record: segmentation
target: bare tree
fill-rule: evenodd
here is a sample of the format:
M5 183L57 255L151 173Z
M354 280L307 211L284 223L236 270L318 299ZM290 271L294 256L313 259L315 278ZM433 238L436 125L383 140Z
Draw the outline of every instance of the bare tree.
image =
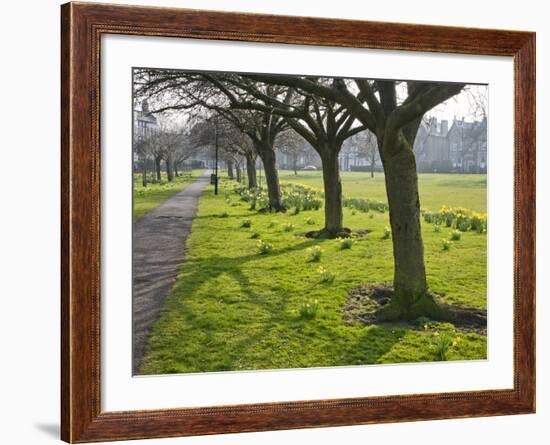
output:
M325 192L325 227L319 234L334 236L342 231L342 193L338 161L338 156L344 140L365 129L370 130L376 137L379 155L384 169L394 256L394 293L391 303L379 310L378 317L383 320L412 319L422 315L444 320L449 314L439 306L428 291L424 259L424 248L421 231L418 180L413 145L421 121L426 112L461 92L465 84L429 82L353 79L331 79L315 77L277 75L233 75L187 74L176 82L178 89L170 94L180 97L183 91L192 91L191 95L187 94L184 107L207 106L232 120L250 137L264 165L270 198L270 207L275 210L283 209L275 164L274 142L277 135L291 127L312 145L321 157ZM212 88L185 88L198 80L208 82ZM235 109L250 117L245 124L234 116ZM167 84L149 80L149 87L167 89ZM175 75L172 71L168 79L171 83Z
M380 159L375 135L370 130L365 130L353 136L346 141L344 149L352 153L359 158L365 159L370 167L371 177L374 177L374 173L376 164Z
M293 131L288 131L281 134L278 139L277 144L277 149L291 158L292 162L292 167L295 175L297 175L298 163L299 158L307 153L308 149L308 146L305 140L297 133Z
M267 210L276 211L284 211L285 207L282 198L276 166L275 139L287 127L284 119L268 110L266 111L246 108L240 109L233 109L227 98L231 88L213 74L199 73L193 73L169 70L153 70L146 69L134 71L135 92L137 97L146 97L150 99L153 105L152 112L157 113L169 110L186 110L198 108L214 112L228 120L250 138L256 152L262 160L264 167L269 200Z
M462 91L464 84L429 82L353 79L349 80L337 79L331 84L318 78L277 75L252 75L251 79L273 84L284 85L330 100L341 105L376 136L379 153L385 173L386 190L390 212L394 260L394 293L391 303L378 310L378 317L383 320L414 319L421 315L443 320L450 315L437 304L428 290L424 259L424 249L421 231L418 181L413 144L422 118L426 112ZM405 84L405 97L398 98L397 86Z
M318 153L322 161L325 204L325 224L323 229L314 233L315 236L333 238L337 236L346 236L350 229L343 228L342 190L338 158L344 140L367 128L358 123L356 126L356 117L344 106L325 96L316 96L290 85L285 88L269 88L278 82L266 82L266 87L256 81L255 76L225 75L222 82L216 84L222 89L227 83L235 89L225 91L232 108L241 109L250 109L283 117L288 126L305 139ZM322 84L331 85L334 80L322 79Z

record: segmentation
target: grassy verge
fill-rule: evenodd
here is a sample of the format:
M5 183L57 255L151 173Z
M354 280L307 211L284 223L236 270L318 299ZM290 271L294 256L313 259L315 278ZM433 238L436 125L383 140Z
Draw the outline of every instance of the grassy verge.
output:
M486 175L482 174L419 174L419 183L421 207L436 212L443 204L449 207L463 207L480 212L486 212ZM341 172L342 187L345 195L350 197L365 198L387 202L383 173L375 173L374 179L370 177L370 173L364 172ZM284 170L279 172L279 176L282 182L295 182L323 189L322 171L300 171L295 176L293 171Z
M343 320L343 305L347 302L348 290L361 283L378 283L392 280L393 267L391 239L383 239L389 213L370 212L364 213L345 208L345 226L372 231L367 236L357 239L350 249L342 249L339 240L313 240L300 236L307 231L322 226L323 210L302 211L298 214L263 214L249 209L249 205L230 192L229 182L223 182L220 195L216 197L208 190L200 198L198 215L187 243L187 261L180 269L177 281L151 334L142 369L143 374L313 367L383 363L434 361L441 359L441 348L447 360L486 359L486 336L459 332L450 324L371 326L352 324ZM431 224L423 224L429 286L448 302L482 308L486 307L486 235L473 232L463 233L459 241L452 241L449 251L442 248L443 240L450 240L452 229L443 227L437 233ZM309 249L318 246L322 251L319 261L312 261ZM260 241L270 246L265 254L260 253ZM327 272L335 278L331 281L322 282ZM449 188L449 197L460 192ZM450 202L442 201L436 207Z
M133 219L136 221L169 198L180 191L193 182L202 174L203 170L194 170L191 172L186 172L175 178L172 182L168 182L165 173L162 174L162 179L160 183L153 184L149 184L145 187L142 186L140 174L134 174L133 183L134 192L133 199Z

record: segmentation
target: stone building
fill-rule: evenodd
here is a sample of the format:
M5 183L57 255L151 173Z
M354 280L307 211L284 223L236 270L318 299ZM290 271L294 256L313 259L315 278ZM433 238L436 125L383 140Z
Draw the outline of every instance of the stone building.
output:
M147 100L143 100L141 104L141 110L134 110L134 143L138 143L146 140L158 130L158 122L156 117L150 112Z
M145 164L148 162L149 156L150 144L148 143L153 135L158 131L158 122L156 117L150 112L147 100L143 100L141 104L141 110L134 109L133 116L133 135L133 157L134 171L138 171L141 167L145 168Z
M485 173L487 169L487 122L486 118L480 121L468 122L463 119L453 119L450 128L447 120L439 121L435 118L431 118L427 124L420 126L415 140L414 147L418 170L422 172L451 172L474 173Z

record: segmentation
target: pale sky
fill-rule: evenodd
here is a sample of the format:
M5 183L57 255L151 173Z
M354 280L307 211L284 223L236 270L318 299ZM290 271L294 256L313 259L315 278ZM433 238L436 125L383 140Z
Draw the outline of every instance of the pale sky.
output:
M488 93L489 87L486 85L468 85L461 93L438 106L428 112L426 116L433 116L440 120L444 119L448 120L450 124L455 116L459 119L465 118L465 120L470 122L475 120L479 120L488 115Z

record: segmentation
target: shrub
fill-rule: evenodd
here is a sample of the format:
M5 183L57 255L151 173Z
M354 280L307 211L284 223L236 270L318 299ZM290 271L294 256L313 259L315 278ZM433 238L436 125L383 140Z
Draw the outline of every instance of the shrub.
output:
M426 211L423 211L423 217L426 222L436 224L444 225L447 227L453 227L458 230L464 232L471 231L475 231L479 233L486 231L487 223L487 217L486 213L480 213L461 207L450 208L450 207L443 206L439 211L434 213Z
M420 316L415 320L415 324L419 327L424 328L422 329L427 330L430 326L432 322L429 318L424 316Z
M391 236L391 231L390 227L386 226L384 229L384 233L382 237L382 239L389 239Z
M456 223L456 227L459 231L464 232L468 231L470 228L470 221L466 219L461 218L459 219L458 219Z
M229 216L228 212L225 211L223 212L218 216L221 218L225 218Z
M252 239L258 239L260 236L261 235L257 232L253 232L250 237Z
M455 241L459 241L461 238L461 232L458 230L454 230L451 234L451 240Z
M436 332L434 335L434 339L432 344L437 360L446 361L448 352L453 345L453 340L451 336L447 334L440 335Z
M319 246L314 246L306 250L308 261L309 262L316 262L320 261L323 251L321 247Z
M372 213L369 214L369 219L373 219L374 218L374 214Z
M364 212L369 212L369 210L374 210L382 213L389 209L388 208L387 204L382 202L367 199L359 198L344 198L343 203L344 206L350 208Z
M249 219L244 219L246 220L241 221L240 227L245 228L250 228L252 223L253 222Z
M287 223L283 226L283 230L286 232L292 232L290 231L294 230L294 225L291 223Z
M486 228L486 217L484 221L480 216L474 215L476 216L473 216L470 223L471 229L472 231L476 231L478 233L483 233Z
M299 313L301 318L307 319L311 319L315 318L319 309L319 304L318 300L311 300L304 303L300 306Z
M451 242L448 240L443 239L442 242L442 250L446 251L450 250L451 246Z
M351 212L351 215L356 215L356 211L354 208Z
M324 283L331 283L335 280L335 275L328 270L320 266L317 270L320 276L320 281Z
M281 184L281 191L283 196L283 200L287 207L293 207L296 215L301 211L313 210L317 210L321 208L323 195L322 192L316 189L305 185L297 184Z
M309 225L314 225L315 223L315 221L310 217L309 216L306 220L306 223Z
M441 228L440 224L435 224L434 227L434 232L438 233L441 232Z
M254 210L257 208L262 208L267 206L268 200L266 192L259 188L251 189L249 190L241 186L234 189L240 196L241 200L249 203L250 210Z
M273 249L273 245L267 242L260 240L259 239L257 246L258 246L258 250L260 254L266 254L270 253Z
M350 249L354 246L353 245L356 241L352 238L348 238L339 238L339 245L341 250Z
M300 212L300 207L294 207L292 213L292 215L298 215Z
M277 224L273 221L269 222L269 223L267 227L270 228L272 228Z

